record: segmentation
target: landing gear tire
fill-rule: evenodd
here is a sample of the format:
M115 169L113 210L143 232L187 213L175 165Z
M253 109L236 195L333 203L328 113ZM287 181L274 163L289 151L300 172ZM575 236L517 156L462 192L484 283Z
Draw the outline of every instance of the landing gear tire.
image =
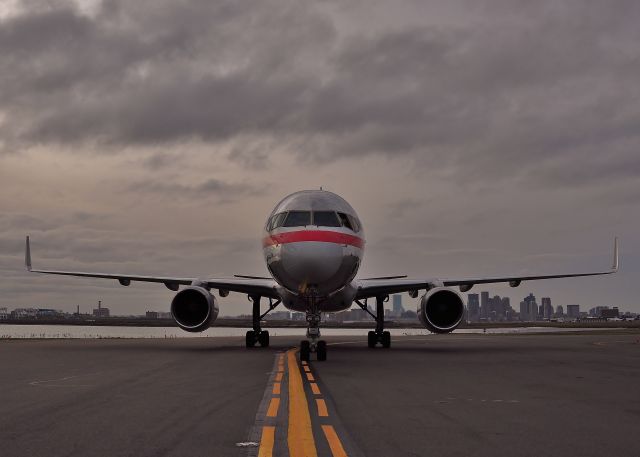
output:
M384 331L381 336L381 341L383 348L389 348L391 343L390 336L390 332L388 331Z
M246 347L249 348L253 348L255 345L256 340L255 336L255 332L252 330L250 330L246 332Z
M326 361L327 355L327 346L325 341L324 340L320 340L317 344L316 350L317 360L320 361Z
M261 331L258 335L258 340L259 344L263 347L269 347L269 332L267 331Z
M375 348L377 341L377 337L375 332L373 331L369 331L368 334L368 347L371 348Z
M310 342L307 340L302 340L300 344L300 360L303 361L309 361L310 357Z

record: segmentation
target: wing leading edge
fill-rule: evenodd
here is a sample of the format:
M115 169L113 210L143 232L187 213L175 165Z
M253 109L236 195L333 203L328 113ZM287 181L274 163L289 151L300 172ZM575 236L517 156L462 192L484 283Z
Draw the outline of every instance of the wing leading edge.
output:
M486 278L440 279L421 280L401 279L379 280L361 280L357 282L357 290L356 299L362 299L379 295L406 292L415 292L426 289L426 290L438 287L459 287L461 292L468 292L475 284L507 283L512 287L517 287L524 281L604 275L612 274L618 271L619 266L618 238L614 238L613 262L611 270L596 272L547 275L513 276Z
M28 271L35 273L94 278L114 279L124 286L129 286L132 281L140 282L163 283L169 290L177 291L180 285L200 285L205 284L210 288L216 289L227 292L231 292L244 293L250 295L259 295L264 297L279 298L275 288L277 284L274 280L266 278L209 278L207 279L195 278L133 275L87 272L48 270L33 269L31 257L30 240L29 236L26 237L25 258L25 266Z

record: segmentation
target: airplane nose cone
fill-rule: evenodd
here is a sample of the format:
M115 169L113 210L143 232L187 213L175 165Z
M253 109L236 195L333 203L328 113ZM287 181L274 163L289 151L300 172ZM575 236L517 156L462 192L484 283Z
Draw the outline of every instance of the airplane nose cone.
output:
M298 288L310 287L311 286L318 287L318 285L327 283L337 274L341 267L343 259L343 249L341 245L330 243L321 243L307 242L305 243L298 243L286 246L282 256L282 264L285 274L291 278L298 284Z

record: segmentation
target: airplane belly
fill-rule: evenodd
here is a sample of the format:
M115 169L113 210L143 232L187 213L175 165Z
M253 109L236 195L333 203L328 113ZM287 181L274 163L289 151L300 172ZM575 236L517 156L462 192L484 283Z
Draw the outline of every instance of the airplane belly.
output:
M356 295L356 290L350 285L339 290L328 296L319 298L317 302L317 306L321 312L339 312L350 308ZM304 297L281 288L279 292L282 298L283 304L287 309L298 312L304 312L308 311L308 302Z

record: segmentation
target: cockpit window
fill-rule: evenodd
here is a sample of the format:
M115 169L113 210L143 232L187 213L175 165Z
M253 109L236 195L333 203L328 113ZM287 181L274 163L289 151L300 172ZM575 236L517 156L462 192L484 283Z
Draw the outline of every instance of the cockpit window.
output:
M343 226L352 230L354 230L354 229L348 216L344 213L337 213L339 217L340 221L342 225Z
M360 232L361 227L360 224L359 220L354 216L348 215L348 217L353 227L353 230L356 232Z
M289 211L283 225L285 227L291 227L306 226L311 224L311 211Z
M278 227L282 226L284 220L287 214L288 213L284 212L275 215L271 218L268 230L272 230Z
M341 224L335 212L331 211L313 211L313 224L317 226L334 227L340 227Z

